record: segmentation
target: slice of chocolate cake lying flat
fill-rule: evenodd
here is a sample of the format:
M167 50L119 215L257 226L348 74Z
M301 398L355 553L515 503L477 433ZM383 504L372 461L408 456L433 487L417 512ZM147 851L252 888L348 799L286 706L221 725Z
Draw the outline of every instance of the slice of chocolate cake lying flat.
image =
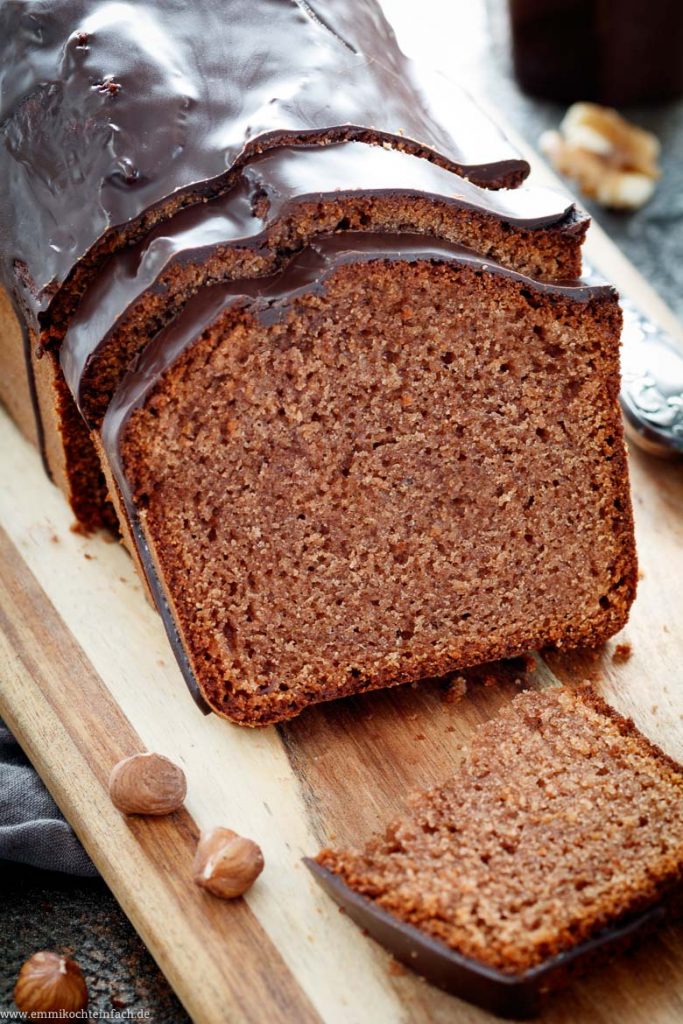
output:
M634 591L636 568L621 422L617 405L619 306L611 288L538 282L462 248L417 235L344 234L321 237L271 277L219 285L201 290L145 350L114 395L102 427L103 458L118 492L152 591L188 679L216 712L251 726L291 717L311 703L431 676L549 644L597 644L623 626Z
M498 1013L518 1017L536 1012L541 994L567 982L572 975L630 943L637 934L680 909L683 878L683 770L589 689L553 689L520 694L498 717L477 730L468 756L448 783L415 797L408 813L360 851L324 851L308 865L320 883L351 917L397 956L439 986Z

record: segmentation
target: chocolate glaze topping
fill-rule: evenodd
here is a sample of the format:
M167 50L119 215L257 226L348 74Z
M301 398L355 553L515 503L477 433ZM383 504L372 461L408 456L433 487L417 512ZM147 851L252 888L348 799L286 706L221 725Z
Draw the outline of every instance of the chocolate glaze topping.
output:
M236 186L222 197L184 209L152 230L142 242L111 257L82 300L63 341L60 356L65 377L82 413L81 390L82 375L88 362L106 342L120 320L146 292L164 287L157 282L160 274L174 262L200 263L215 249L228 246L262 248L274 223L292 213L299 203L355 196L417 196L484 213L520 228L535 229L566 222L582 228L585 217L578 214L569 197L557 191L542 188L505 191L484 190L427 161L404 152L356 143L346 143L324 147L283 148L260 155L243 168Z
M289 143L388 140L489 186L520 183L529 167L459 88L447 83L435 89L431 74L405 58L379 8L370 0L212 0L5 0L0 6L0 189L7 198L0 215L0 249L3 279L13 291L20 276L24 302L36 313L43 312L78 262L113 227L126 226L176 193L190 193L186 201L222 190L230 170L260 150Z
M544 963L521 974L509 974L464 956L410 924L390 914L370 899L354 891L338 876L311 859L304 857L304 862L320 886L349 916L353 921L403 963L438 987L502 1017L520 1019L535 1016L539 1011L545 994L566 984L576 972L589 968L598 958L605 958L630 946L638 937L666 920L668 907L662 902L630 916L570 950L552 957Z
M160 331L141 354L136 365L129 370L116 391L103 422L101 433L102 444L127 514L141 564L187 685L198 704L206 711L207 706L180 639L147 543L123 464L121 444L130 415L143 404L162 376L185 350L199 339L204 331L230 309L248 306L265 326L275 323L287 315L293 300L307 292L324 292L327 279L341 266L379 260L394 260L448 262L505 276L543 294L564 296L582 302L616 297L615 291L608 285L588 285L579 281L556 283L539 282L487 260L470 249L418 235L343 232L319 237L311 242L277 273L266 277L235 281L203 288L191 298L180 315Z
M21 330L23 355L32 413L35 425L37 445L43 468L48 479L53 482L53 473L47 457L45 433L45 429L40 409L40 405L31 354L31 337L26 323L19 310L15 308L16 317Z

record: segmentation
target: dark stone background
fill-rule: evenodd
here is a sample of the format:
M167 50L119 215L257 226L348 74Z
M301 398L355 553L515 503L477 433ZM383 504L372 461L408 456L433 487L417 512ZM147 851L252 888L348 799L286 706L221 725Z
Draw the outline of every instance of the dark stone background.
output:
M149 1011L153 1024L184 1024L188 1019L103 881L77 880L16 866L0 865L0 1009L10 1008L12 987L21 963L35 951L46 948L73 953L86 974L91 994L91 1006L100 1010L123 1009ZM631 214L611 213L587 204L589 210L675 311L683 317L683 102L668 105L623 111L633 120L658 134L663 146L663 176L653 201L641 210ZM510 77L498 0L490 0L490 8L495 20L491 59L479 64L480 85L514 127L534 145L544 128L556 127L565 109L523 96Z
M0 865L0 1011L13 1008L12 992L18 972L23 962L35 952L45 949L73 956L85 974L90 996L89 1008L104 1011L150 1012L146 1019L155 1024L190 1024L188 1017L105 884L100 879L79 879L4 863Z

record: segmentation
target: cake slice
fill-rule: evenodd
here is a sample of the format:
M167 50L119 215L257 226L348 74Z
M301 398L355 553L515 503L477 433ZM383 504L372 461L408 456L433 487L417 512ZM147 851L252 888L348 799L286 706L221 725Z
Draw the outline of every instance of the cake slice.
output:
M215 711L249 726L283 720L315 702L436 675L550 644L599 644L623 625L635 590L636 568L622 429L617 402L620 311L612 288L539 283L460 247L412 235L343 234L320 237L272 277L203 288L149 345L116 391L102 426L102 454L150 584L188 679Z
M572 975L633 938L635 934L679 908L683 875L683 770L591 690L554 688L524 693L476 732L470 751L449 782L413 798L408 812L362 850L324 850L310 866L319 881L353 918L403 960L442 987L506 1016L523 1016L536 1011L540 994L567 981Z
M226 195L184 210L149 233L141 243L112 256L84 297L61 344L60 358L66 381L87 424L98 429L114 390L128 367L158 330L175 317L191 296L205 284L265 275L274 270L316 234L341 231L414 232L462 244L513 269L542 280L573 279L581 273L581 249L589 218L578 211L568 195L544 188L486 191L421 158L394 150L356 142L323 147L291 147L260 155L243 169L237 185Z

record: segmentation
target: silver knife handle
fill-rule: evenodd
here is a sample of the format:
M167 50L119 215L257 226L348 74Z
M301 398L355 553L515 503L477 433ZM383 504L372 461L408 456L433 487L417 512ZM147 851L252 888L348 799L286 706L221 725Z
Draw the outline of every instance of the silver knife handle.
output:
M641 312L631 300L622 296L620 300L624 317L622 337L622 382L620 398L627 434L636 444L657 455L671 457L683 455L683 351L667 332L660 328ZM585 268L588 280L597 276L592 268Z

